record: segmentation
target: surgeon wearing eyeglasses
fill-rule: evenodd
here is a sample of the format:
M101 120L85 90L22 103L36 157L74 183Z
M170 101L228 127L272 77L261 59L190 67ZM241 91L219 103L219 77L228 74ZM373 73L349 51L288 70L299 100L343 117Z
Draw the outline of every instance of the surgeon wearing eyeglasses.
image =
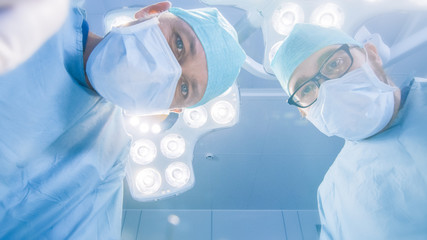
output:
M318 208L322 225L320 239L427 239L427 124L427 80L419 78L409 79L399 89L385 72L375 45L369 43L362 45L340 30L307 24L297 24L282 44L273 59L271 65L281 85L289 96L288 103L297 107L303 117L307 118L315 127L327 136L337 136L345 139L345 145L326 174L318 190Z
M122 125L122 112L149 114L167 111L171 109L198 106L225 92L235 81L246 56L238 43L236 31L216 8L187 10L171 7L171 3L163 2L145 7L135 14L136 21L113 29L104 38L93 34L85 19L85 13L78 2L72 1L69 16L58 32L51 37L25 62L0 76L0 239L120 239L124 168L125 162L128 157L130 140Z

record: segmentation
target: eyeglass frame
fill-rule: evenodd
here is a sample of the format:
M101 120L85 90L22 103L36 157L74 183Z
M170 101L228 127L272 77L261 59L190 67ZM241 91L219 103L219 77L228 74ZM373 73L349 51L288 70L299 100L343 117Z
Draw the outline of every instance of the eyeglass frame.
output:
M326 81L332 79L325 76L321 73L321 71L326 63L338 52L342 50L344 50L350 58L351 62L348 68L344 73L337 77L338 78L339 78L345 75L349 70L352 66L353 62L353 57L350 51L350 46L347 44L342 44L342 45L329 55L322 64L319 68L319 71L311 78L300 85L288 99L287 102L288 104L296 106L300 108L305 108L309 107L317 101L317 96L316 98L313 102L306 106L302 106L297 103L293 100L294 95L304 86L308 83L312 81L316 84L319 89L320 87L319 80L322 80L321 79Z

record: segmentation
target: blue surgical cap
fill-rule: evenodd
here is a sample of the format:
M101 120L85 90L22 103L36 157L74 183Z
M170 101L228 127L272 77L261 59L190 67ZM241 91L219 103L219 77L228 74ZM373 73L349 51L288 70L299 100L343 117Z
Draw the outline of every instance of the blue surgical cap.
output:
M289 81L295 69L306 59L316 52L327 46L342 44L347 44L360 46L360 44L351 37L339 29L333 28L327 28L316 25L308 24L296 24L293 29L277 51L271 63L271 66L282 87L289 96Z
M240 68L245 60L246 56L237 39L237 34L233 27L221 14L216 8L205 8L189 10L185 10L180 8L170 8L169 12L179 17L191 26L203 46L205 53L207 62L208 78L207 87L203 97L194 107L202 105L226 91L234 82L240 72Z

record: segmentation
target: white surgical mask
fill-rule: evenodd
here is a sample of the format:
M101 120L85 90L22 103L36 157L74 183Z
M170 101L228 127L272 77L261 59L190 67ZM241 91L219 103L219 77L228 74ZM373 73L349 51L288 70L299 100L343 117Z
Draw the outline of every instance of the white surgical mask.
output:
M338 136L348 140L359 140L367 138L379 132L388 124L392 117L394 110L394 92L397 88L388 85L380 81L370 66L366 63L360 68L352 71L337 79L328 80L321 84L317 100L311 107L306 118L312 123L323 133L328 136Z
M115 28L98 44L90 55L87 64L87 75L90 82L98 94L115 104L133 113L146 114L157 112L169 109L172 102L177 84L182 72L181 68L167 42L158 25L159 23L158 18L155 17L146 21L131 26Z

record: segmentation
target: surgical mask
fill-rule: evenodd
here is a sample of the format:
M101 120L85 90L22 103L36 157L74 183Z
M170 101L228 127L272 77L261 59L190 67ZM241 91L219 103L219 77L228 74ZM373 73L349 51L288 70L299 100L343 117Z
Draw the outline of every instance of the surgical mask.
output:
M148 114L169 109L172 102L177 84L182 72L181 68L167 42L158 25L159 23L158 18L154 17L146 21L131 26L115 28L98 44L90 55L87 64L87 76L94 89L104 98L130 112L141 114Z
M352 71L340 78L326 81L321 84L317 100L311 107L307 115L307 119L311 122L323 133L328 136L337 136L349 140L359 140L367 138L381 131L388 123L391 119L394 111L394 92L397 88L388 85L380 81L370 66L366 63L360 68Z

